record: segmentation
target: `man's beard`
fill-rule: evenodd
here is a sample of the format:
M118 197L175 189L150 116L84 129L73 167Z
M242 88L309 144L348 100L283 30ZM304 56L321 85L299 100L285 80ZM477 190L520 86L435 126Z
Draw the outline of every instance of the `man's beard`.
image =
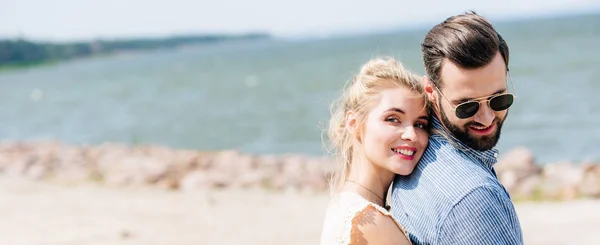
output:
M500 137L502 125L508 114L501 121L498 117L492 122L492 126L495 122L496 126L495 133L488 135L480 137L475 137L469 134L469 126L483 127L485 126L473 121L467 123L461 128L451 123L442 109L440 104L438 104L438 108L440 108L441 119L443 124L449 131L452 135L464 144L473 149L480 151L484 151L489 150L495 147Z

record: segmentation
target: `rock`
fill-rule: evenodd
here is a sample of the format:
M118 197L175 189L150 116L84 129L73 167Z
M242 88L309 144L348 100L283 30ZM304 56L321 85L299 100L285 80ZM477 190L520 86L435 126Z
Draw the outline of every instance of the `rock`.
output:
M48 170L44 165L40 164L32 164L27 170L27 172L26 176L33 179L41 179L48 175Z
M500 172L510 170L527 170L531 169L536 168L535 162L532 153L527 148L521 147L517 147L501 155L498 161L495 165L496 172Z
M543 195L545 198L552 199L569 200L574 199L577 195L577 187L582 182L583 176L583 170L569 163L561 162L562 163L557 163L546 165L542 174L542 178L544 178Z
M498 176L498 178L510 194L524 191L522 190L517 191L517 190L523 181L532 176L539 175L543 168L535 163L532 153L527 149L522 147L518 147L502 155L494 167ZM524 193L520 193L516 195L521 195Z
M187 191L203 189L206 189L210 187L210 182L206 173L202 171L195 171L189 173L182 178L179 184L179 186L180 190Z
M580 184L583 178L583 169L575 166L567 162L563 162L559 163L550 164L546 165L543 171L542 175L546 178L550 180L555 181L561 185L570 185L574 186Z
M312 158L306 159L305 166L306 177L303 181L302 184L306 189L310 189L312 191L327 191L329 187L329 183L328 180L335 170L335 164L329 159L324 157L318 158Z
M510 192L521 181L530 176L539 174L542 170L541 166L535 164L532 153L528 149L521 147L512 150L506 153L499 159L497 164L494 167L500 180Z
M583 170L583 176L580 184L578 190L582 196L596 198L600 198L600 164L587 164L582 166Z
M233 180L231 185L232 187L241 188L263 187L263 185L269 178L270 177L268 172L263 170L256 170L242 174L235 179Z
M542 197L540 192L541 190L542 178L539 176L530 176L523 180L519 185L514 187L511 194L511 198L516 199L541 199Z
M282 189L285 183L284 178L286 178L282 175L283 163L283 158L272 155L262 155L256 157L257 168L261 171L265 178L263 178L261 183L258 183L261 187L269 189Z
M41 181L52 180L74 182L88 181L115 186L151 186L171 190L203 190L229 188L262 188L293 192L327 192L329 188L328 180L337 168L335 161L328 157L321 157L296 154L270 155L257 155L245 154L236 150L214 151L180 150L159 146L130 146L122 144L110 143L93 146L70 145L46 140L45 142L0 142L0 175L19 176ZM521 200L557 199L568 200L581 197L600 198L600 163L586 163L577 165L567 162L543 165L537 165L530 151L524 148L515 148L502 156L495 167L499 179L513 198Z
M499 181L502 183L509 193L512 193L513 191L517 186L520 180L517 175L518 174L514 171L505 171L498 174Z
M306 159L304 156L296 155L288 155L283 157L281 178L279 178L280 184L285 188L302 189L302 184L304 180L308 177L305 170L306 164Z

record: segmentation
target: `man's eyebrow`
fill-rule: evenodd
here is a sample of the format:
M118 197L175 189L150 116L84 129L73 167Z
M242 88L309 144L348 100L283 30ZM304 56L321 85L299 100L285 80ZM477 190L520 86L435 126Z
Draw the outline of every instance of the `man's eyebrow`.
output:
M506 92L507 90L507 88L502 88L504 89L500 89L494 93L490 95L477 98L462 98L455 100L451 101L453 102L451 103L458 104L469 101L482 99L490 97L494 95L500 94Z

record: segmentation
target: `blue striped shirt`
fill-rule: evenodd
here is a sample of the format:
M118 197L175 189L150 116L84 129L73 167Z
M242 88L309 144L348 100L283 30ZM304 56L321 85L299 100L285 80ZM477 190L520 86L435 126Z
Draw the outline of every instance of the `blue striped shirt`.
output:
M407 176L397 176L392 187L391 200L392 214L398 221L406 227L414 244L523 244L522 232L518 218L508 193L498 180L493 167L499 152L495 149L484 151L478 151L468 147L450 135L450 139L457 144L452 144L442 136L434 133L430 138L428 146L422 158L411 175ZM432 117L432 128L445 131L437 118Z

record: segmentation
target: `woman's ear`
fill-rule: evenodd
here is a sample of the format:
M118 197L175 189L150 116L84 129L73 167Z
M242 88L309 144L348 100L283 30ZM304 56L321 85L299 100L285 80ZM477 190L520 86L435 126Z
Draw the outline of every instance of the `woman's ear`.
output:
M345 119L345 126L349 131L353 132L355 131L356 123L356 116L354 112L350 111L349 110L346 114Z
M356 113L352 112L353 111L349 111L346 113L345 122L345 126L348 131L348 133L352 134L360 143L360 137L359 130Z

